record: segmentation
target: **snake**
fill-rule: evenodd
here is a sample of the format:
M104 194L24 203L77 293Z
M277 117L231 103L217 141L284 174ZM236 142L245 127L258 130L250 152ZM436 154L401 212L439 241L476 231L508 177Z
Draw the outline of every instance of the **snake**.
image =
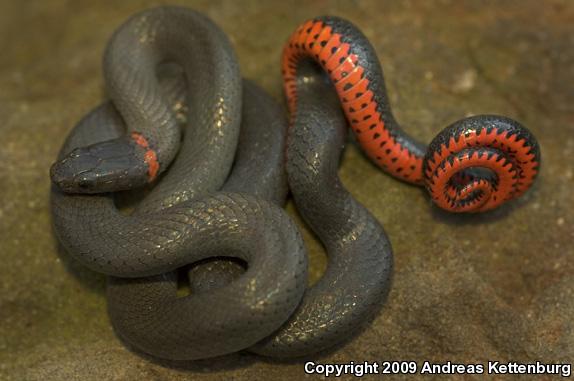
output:
M404 181L425 186L438 206L457 212L490 210L524 193L533 184L540 166L540 151L537 141L525 127L510 118L494 115L480 115L463 119L442 130L427 148L406 134L395 121L387 99L382 70L374 50L360 30L347 20L329 16L308 20L297 29L284 48L282 70L291 120L285 148L284 125L279 107L258 86L242 80L231 44L215 24L197 12L177 7L161 7L135 14L114 33L104 53L104 73L109 100L92 111L74 127L51 170L52 185L51 204L56 234L68 252L91 269L109 275L107 293L110 319L119 337L137 349L157 357L184 360L213 357L245 349L262 355L283 357L308 355L327 349L353 336L384 302L389 292L393 264L391 245L381 225L342 185L336 173L349 123L365 153L385 171ZM286 197L286 181L301 215L322 242L329 257L328 269L316 285L306 287L306 250L296 226L280 208ZM144 187L152 188L130 214L116 206L115 194ZM187 276L192 293L183 297L176 295L179 274Z
M377 219L344 188L336 172L346 136L346 122L330 82L316 76L316 66L302 64L300 74L305 83L298 95L302 101L290 128L280 106L256 85L242 78L232 45L223 32L208 17L187 8L164 6L136 13L114 32L105 50L102 64L108 99L85 116L70 132L51 170L51 214L57 238L68 253L90 269L108 276L107 294L109 319L119 338L133 349L156 357L175 360L196 360L246 350L266 357L295 357L317 353L347 341L370 321L385 302L392 282L393 256L390 241ZM299 229L283 209L288 185L300 214L321 241L328 256L328 266L319 282L307 286L307 255ZM119 199L132 191L143 195L134 208L122 208ZM178 291L178 282L188 283L190 292L182 296ZM332 94L318 100L316 92Z
M482 212L494 209L506 202L523 195L534 183L540 168L541 157L539 144L533 134L519 122L507 117L496 115L476 115L459 120L446 127L426 146L403 131L393 116L385 87L383 72L374 48L360 30L352 22L331 15L311 19L301 24L290 37L284 48L282 58L282 73L290 114L295 115L302 102L298 99L301 89L306 84L298 82L299 70L302 61L311 61L322 70L316 70L316 76L326 76L334 86L346 118L359 144L368 157L385 172L405 182L425 186L435 204L451 212Z

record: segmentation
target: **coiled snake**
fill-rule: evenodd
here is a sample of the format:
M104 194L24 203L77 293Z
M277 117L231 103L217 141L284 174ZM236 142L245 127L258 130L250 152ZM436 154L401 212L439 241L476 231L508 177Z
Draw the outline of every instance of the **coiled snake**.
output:
M241 79L235 55L225 35L206 17L182 7L161 7L136 14L117 30L107 46L104 59L104 74L110 100L92 111L73 129L52 169L52 212L56 233L67 251L91 269L110 275L107 294L110 318L118 335L136 348L159 357L173 359L201 359L245 349L268 356L300 356L326 349L352 335L384 302L390 286L393 254L387 237L378 221L344 189L337 177L338 158L345 141L346 117L370 156L394 175L420 184L424 178L437 204L458 210L491 209L502 200L521 194L534 179L539 161L539 148L529 132L512 120L495 116L477 117L458 122L437 137L428 150L413 141L394 124L385 96L381 71L369 42L349 22L334 18L315 19L301 26L285 48L283 68L292 124L285 143L287 125L278 106L257 86ZM328 269L316 285L306 289L307 262L303 242L293 222L280 208L286 197L287 181L301 215L322 241L329 257ZM113 193L150 184L154 186L130 215L118 210ZM191 295L177 295L178 271L189 271ZM476 148L489 139L497 139L489 148ZM468 169L472 164L491 169ZM451 152L455 145L463 147L461 152ZM244 269L233 258L247 264ZM510 148L504 157L499 151Z

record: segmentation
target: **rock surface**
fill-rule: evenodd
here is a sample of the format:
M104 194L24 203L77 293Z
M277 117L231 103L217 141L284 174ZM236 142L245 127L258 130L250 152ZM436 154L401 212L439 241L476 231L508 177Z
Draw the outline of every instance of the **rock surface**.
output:
M520 361L574 361L574 261L573 168L574 144L574 3L567 0L529 1L314 1L194 1L173 1L205 12L229 34L239 55L244 76L255 79L277 97L281 97L280 56L283 42L300 22L315 15L332 14L349 18L365 32L380 55L396 116L411 133L427 143L444 126L461 117L478 113L500 113L520 120L538 136L544 161L537 185L521 199L486 215L448 215L432 206L424 191L392 179L377 169L350 143L339 171L345 185L382 222L393 243L396 261L394 283L387 305L370 327L348 344L316 358L323 362L402 360L451 362ZM105 279L74 262L60 250L50 226L48 169L73 123L104 98L100 64L103 49L113 30L135 11L154 5L154 1L51 1L33 2L11 0L0 2L0 164L0 236L3 272L0 278L0 380L205 380L292 379L304 377L302 361L275 361L244 354L193 363L170 363L142 358L126 349L115 337L107 317L104 293ZM311 253L311 279L316 280L327 262L320 246L306 229L305 238Z

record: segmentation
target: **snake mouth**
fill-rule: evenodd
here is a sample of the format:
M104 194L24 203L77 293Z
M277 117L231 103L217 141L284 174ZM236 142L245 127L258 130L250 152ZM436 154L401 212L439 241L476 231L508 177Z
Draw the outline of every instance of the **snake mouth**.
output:
M50 176L53 184L62 191L66 193L99 193L97 177L91 170L76 171L74 167L76 167L73 156L69 156L53 164L50 169Z

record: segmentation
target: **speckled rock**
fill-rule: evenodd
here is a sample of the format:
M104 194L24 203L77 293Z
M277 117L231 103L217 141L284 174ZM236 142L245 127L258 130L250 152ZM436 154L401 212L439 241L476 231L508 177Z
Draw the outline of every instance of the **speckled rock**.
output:
M396 261L394 283L387 305L373 323L356 339L316 358L323 362L394 360L483 362L489 359L557 362L574 360L574 277L573 157L574 153L574 50L574 3L568 0L480 1L297 1L202 1L173 1L209 14L229 35L238 52L244 76L255 79L277 97L281 97L280 56L283 42L302 20L322 13L348 17L366 33L381 57L396 115L408 131L427 143L444 126L461 117L477 113L501 113L520 120L539 138L544 164L537 185L521 199L486 215L448 215L432 206L424 191L393 179L378 170L350 143L339 170L344 184L383 223L393 243ZM114 29L133 12L157 4L148 0L94 2L54 0L38 2L9 0L0 3L0 178L0 233L2 268L0 279L0 380L209 380L296 379L303 376L302 361L273 361L246 354L192 363L169 363L141 357L126 349L114 335L107 318L103 276L88 271L61 252L50 226L48 169L66 135L76 121L104 97L100 65L103 48ZM303 231L311 253L311 281L317 280L327 261L320 245L307 230Z

